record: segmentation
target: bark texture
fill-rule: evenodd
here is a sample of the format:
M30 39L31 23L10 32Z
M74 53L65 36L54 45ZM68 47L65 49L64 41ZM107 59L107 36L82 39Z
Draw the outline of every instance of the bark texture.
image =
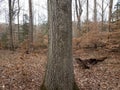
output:
M72 55L72 24L71 7L71 1L73 0L48 0L48 12L49 30L49 50L47 66L46 70L45 77L43 84L41 87L41 90L76 90L74 89L73 89L75 85L74 84L74 74L73 70Z

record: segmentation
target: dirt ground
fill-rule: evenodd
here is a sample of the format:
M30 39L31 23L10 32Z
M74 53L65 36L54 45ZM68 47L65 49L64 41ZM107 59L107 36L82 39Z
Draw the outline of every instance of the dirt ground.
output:
M115 44L117 48L111 48L113 49L108 48L108 44L105 43L107 46L102 45L103 43L98 48L98 45L96 49L96 45L91 44L87 45L83 42L79 39L75 39L73 42L73 59L75 78L76 82L80 89L81 90L120 90L120 54L119 50L120 48L117 47L120 43ZM39 52L35 52L30 54L25 54L27 53L18 50L13 52L8 50L0 50L0 90L40 90L40 86L43 81L44 74L45 72L45 68L47 60L47 51L42 49L40 49ZM85 69L80 66L76 61L75 58L78 57L83 58L81 59L97 58L102 57L104 56L108 58L103 61L104 62L100 62L94 65L90 65L92 66L88 69ZM113 47L115 45L111 45L111 41L108 42L110 42L109 45ZM81 42L83 43L81 44L80 44Z

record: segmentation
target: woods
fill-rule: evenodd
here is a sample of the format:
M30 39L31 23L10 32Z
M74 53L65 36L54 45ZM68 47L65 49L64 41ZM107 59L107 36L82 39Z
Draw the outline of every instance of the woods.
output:
M0 90L119 90L120 86L120 58L119 60L120 52L120 0L58 0L25 0L27 1L19 0L0 0L0 62Z

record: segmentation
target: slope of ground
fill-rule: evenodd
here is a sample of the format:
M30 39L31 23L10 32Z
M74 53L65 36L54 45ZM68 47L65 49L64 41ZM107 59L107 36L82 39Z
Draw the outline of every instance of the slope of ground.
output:
M85 35L82 37L73 39L73 49L74 63L74 67L75 79L78 85L81 90L120 90L120 50L120 46L119 48L120 43L119 36L120 38L120 33L118 32L109 32L111 33L101 32L96 31L94 32L90 32ZM42 48L38 45L33 45L36 46L34 52L30 54L26 54L24 50L20 50L25 48L21 48L14 52L13 52L6 50L0 50L0 90L39 90L40 86L43 81L43 80L47 58L47 48ZM82 68L82 66L77 63L75 59L77 57L79 57L85 60L86 59L92 58L107 57L104 61L91 66L90 69L86 69Z
M106 57L108 58L104 61L95 65L91 66L91 68L89 69L81 69L83 68L79 65L76 65L75 68L76 81L77 81L79 86L81 89L82 90L120 90L120 55L120 31L117 31L108 33L104 32L92 31L83 36L84 37L78 38L73 40L74 43L73 44L74 57L79 57L85 60L85 59L94 58Z

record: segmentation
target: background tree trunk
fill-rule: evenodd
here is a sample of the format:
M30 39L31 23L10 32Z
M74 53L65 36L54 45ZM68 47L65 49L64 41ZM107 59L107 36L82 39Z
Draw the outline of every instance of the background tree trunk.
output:
M29 29L28 42L28 52L32 52L31 51L33 47L32 48L33 44L33 19L32 6L32 0L29 0Z
M9 0L8 4L9 2L9 24L10 36L10 49L13 50L14 50L13 38L13 34L12 21L13 14L12 13L13 9L12 11L12 2L13 1Z
M86 15L87 19L86 18L87 22L87 31L89 31L89 0L87 0L87 11Z
M104 27L103 29L104 25L104 0L102 0L102 25L101 26L103 27L101 27L103 31Z
M19 0L18 1L18 12L17 16L18 22L18 40L20 44L20 34L19 21L19 17L20 9Z
M109 31L111 31L111 24L110 26L111 23L112 11L113 0L110 0L109 9Z
M97 11L96 0L94 0L94 21L96 24L97 20Z
M82 10L83 12L80 0L75 0L76 13L77 19L77 28L80 32L81 28L81 20Z
M72 15L71 8L71 1L73 0L48 0L48 12L49 30L49 50L48 59L45 77L43 84L41 87L41 90L73 90L74 80L73 66L72 61L72 18L71 13Z

